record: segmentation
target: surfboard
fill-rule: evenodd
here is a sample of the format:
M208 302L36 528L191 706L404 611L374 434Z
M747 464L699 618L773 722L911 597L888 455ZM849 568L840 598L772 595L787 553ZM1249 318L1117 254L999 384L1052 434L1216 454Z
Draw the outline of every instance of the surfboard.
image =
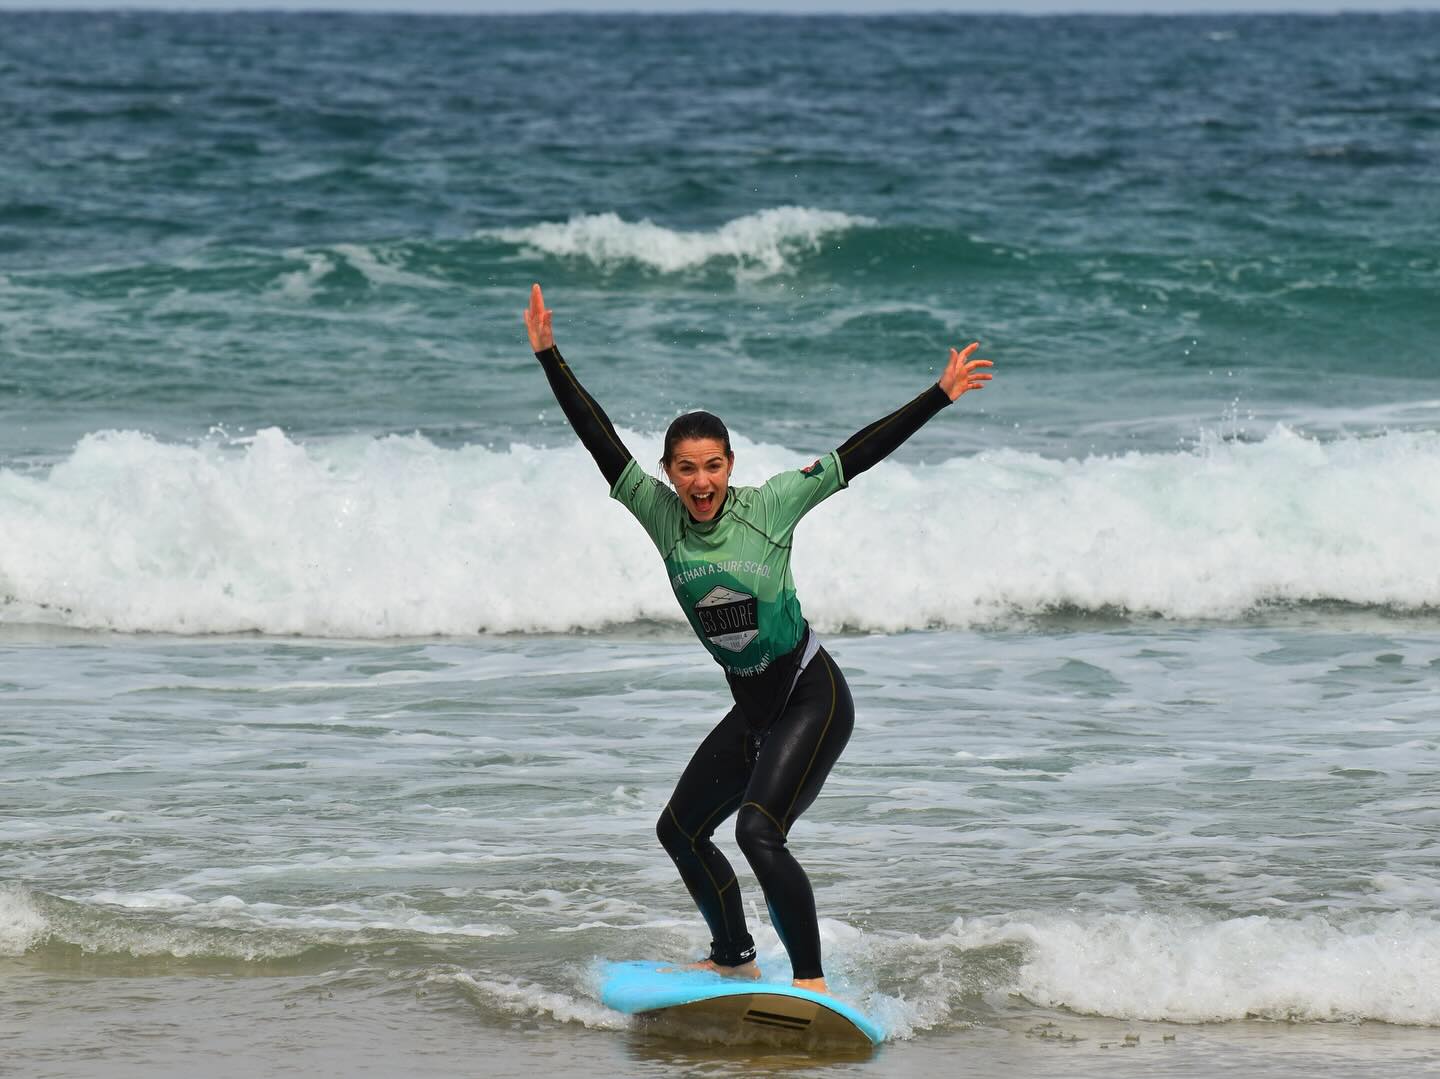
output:
M853 1050L868 1050L883 1041L886 1033L877 1022L853 1006L834 997L778 982L737 980L706 971L675 969L673 964L652 961L602 962L600 969L602 1003L617 1011L642 1017L649 1023L667 1033L730 1044L758 1042L787 1048Z

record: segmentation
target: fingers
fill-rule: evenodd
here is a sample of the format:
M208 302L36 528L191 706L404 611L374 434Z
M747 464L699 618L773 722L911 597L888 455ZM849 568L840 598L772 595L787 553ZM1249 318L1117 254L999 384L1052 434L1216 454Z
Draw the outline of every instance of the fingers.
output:
M984 367L993 367L993 361L986 359L972 359L968 358L979 348L979 342L973 342L962 350L958 350L952 347L950 351L949 364L950 368L962 370L968 375L977 368ZM992 376L982 376L988 378Z
M983 388L994 377L980 369L993 367L993 362L987 359L970 359L980 346L978 342L972 342L963 349L950 348L946 370L940 381L941 388L954 400L965 393Z
M971 361L970 357L980 347L980 343L977 341L969 344L962 350L958 350L952 347L950 350L950 358L952 362L957 360L971 364L985 364L990 365L992 361L982 359Z
M524 320L531 339L532 348L538 349L553 346L553 333L551 327L552 312L545 308L543 295L540 285L537 283L532 285L529 304L524 313Z

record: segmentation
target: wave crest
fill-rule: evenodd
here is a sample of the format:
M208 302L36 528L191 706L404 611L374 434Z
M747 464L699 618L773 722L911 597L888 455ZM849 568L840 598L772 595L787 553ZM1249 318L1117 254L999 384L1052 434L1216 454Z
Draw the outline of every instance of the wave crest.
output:
M270 428L241 444L168 445L132 431L89 435L47 475L0 471L0 620L124 631L376 637L563 631L643 621L682 622L645 534L612 502L582 448L441 449L418 436L301 444ZM1260 444L1209 441L1194 451L1064 460L1005 450L928 466L886 462L810 515L797 534L795 571L807 615L818 628L882 630L975 626L1060 610L1140 613L1178 619L1237 619L1265 607L1329 602L1404 610L1440 608L1440 434L1408 433L1321 443L1279 428ZM814 457L736 439L740 482L754 483ZM659 457L657 437L626 435L641 461Z
M957 921L949 936L962 951L1018 944L1024 953L1008 989L1041 1006L1122 1019L1195 1023L1251 1018L1291 1021L1378 1021L1408 1025L1440 1026L1440 925L1431 919L1396 913L1357 918L1342 924L1316 916L1292 920L1260 916L1210 920L1190 916L1126 913L1087 917L993 918Z
M817 251L824 236L875 223L869 218L797 206L781 206L736 218L711 231L683 231L666 228L647 220L628 222L615 213L577 215L562 223L543 223L525 228L489 230L481 234L552 256L581 258L606 268L633 262L667 274L695 269L713 260L731 260L739 270L765 275L786 271L793 256Z

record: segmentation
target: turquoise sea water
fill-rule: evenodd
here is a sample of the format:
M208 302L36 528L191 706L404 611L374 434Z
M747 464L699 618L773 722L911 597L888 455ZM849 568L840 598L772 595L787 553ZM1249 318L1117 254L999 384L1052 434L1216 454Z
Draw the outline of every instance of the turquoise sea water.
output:
M0 14L0 865L0 1052L19 1074L391 1074L754 1074L797 1064L645 1039L596 1000L596 960L690 956L705 935L650 830L688 753L724 708L724 682L686 632L655 555L576 445L529 353L519 315L530 281L542 281L566 356L645 462L676 411L709 406L735 432L739 483L803 464L925 387L951 345L981 338L998 376L809 518L796 537L799 595L857 693L857 736L793 843L816 881L831 980L895 1031L876 1059L825 1067L877 1074L1171 1074L1424 1074L1440 1024L1440 569L1440 17L1428 16L1105 18L480 18ZM751 880L763 961L784 964Z

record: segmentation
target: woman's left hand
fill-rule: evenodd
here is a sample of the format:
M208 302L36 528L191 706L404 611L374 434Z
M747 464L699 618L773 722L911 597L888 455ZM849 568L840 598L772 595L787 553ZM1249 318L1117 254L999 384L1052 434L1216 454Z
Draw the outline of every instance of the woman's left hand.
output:
M993 366L992 361L985 359L969 359L979 347L979 342L973 342L961 350L951 348L946 369L939 379L938 384L952 402L968 391L982 388L993 376L977 369Z

